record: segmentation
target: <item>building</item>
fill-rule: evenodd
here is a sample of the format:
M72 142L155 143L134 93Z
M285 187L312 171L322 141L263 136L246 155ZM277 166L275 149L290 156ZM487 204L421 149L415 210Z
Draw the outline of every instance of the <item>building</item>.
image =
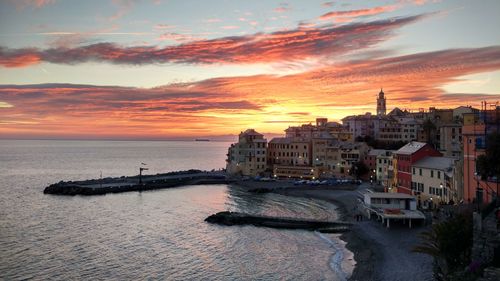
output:
M268 166L272 169L274 177L307 178L315 177L315 175L310 171L313 170L312 161L312 144L310 140L303 140L296 137L287 137L283 138L274 138L269 142L268 151Z
M228 154L226 169L229 174L234 174L248 176L255 176L260 175L267 169L267 141L262 134L258 133L253 129L248 129L244 132L241 132L237 143L231 144L228 150Z
M421 159L428 156L442 156L440 152L435 149L430 145L426 143L412 141L399 149L394 154L395 162L396 166L395 173L397 192L402 193L412 194L411 184L412 178L411 169L412 165Z
M453 120L457 121L463 124L463 115L466 114L475 113L479 113L479 110L470 106L460 106L454 109L453 110Z
M406 110L402 110L396 107L386 115L386 100L384 92L381 90L377 99L377 115L373 115L368 112L363 115L354 115L348 116L342 119L343 124L355 138L365 138L367 137L384 142L406 142L413 141L418 139L418 134L422 128L424 112L413 113Z
M500 107L498 103L493 103L482 102L482 107L480 113L467 113L463 114L463 118L464 122L462 130L463 142L463 187L464 189L463 194L465 202L490 202L494 196L500 192L500 184L498 178L489 178L482 180L476 169L476 164L477 158L485 153L486 147L487 136L494 132L500 132Z
M390 150L384 150L384 152L376 157L376 177L377 183L383 186L385 191L389 191L392 187L392 180L394 176L393 155L394 151Z
M412 227L412 220L422 221L426 219L423 213L417 210L416 197L411 195L398 193L391 193L369 192L364 194L363 207L368 217L376 215L388 229L390 226L390 222L395 220L407 222L410 228Z
M381 88L381 92L380 90L377 100L377 115L380 116L386 115L386 98L385 98L383 90Z
M369 111L363 115L356 115L348 116L342 119L343 125L347 127L354 138L355 139L359 137L363 138L370 137L374 138L377 134L378 123L379 117L372 115Z
M419 202L425 207L429 206L430 204L447 203L451 201L457 202L457 192L454 179L454 166L457 159L448 157L433 157L432 156L423 158L411 165L412 173L411 189L414 194L418 195Z
M369 170L369 172L367 176L367 180L368 178L371 180L375 182L379 182L377 179L377 157L380 155L384 154L387 150L377 149L372 149L368 151L363 160L363 162Z
M326 125L327 131L333 138L338 140L341 141L353 142L354 140L353 135L346 126L343 126L342 124L335 122L328 122Z
M439 144L439 150L444 156L453 157L460 157L462 152L462 125L459 123L449 123L447 124L442 124L439 128L439 134L440 139Z
M268 164L273 165L283 165L306 166L312 166L311 155L311 141L292 139L294 138L274 138L269 142L268 149Z

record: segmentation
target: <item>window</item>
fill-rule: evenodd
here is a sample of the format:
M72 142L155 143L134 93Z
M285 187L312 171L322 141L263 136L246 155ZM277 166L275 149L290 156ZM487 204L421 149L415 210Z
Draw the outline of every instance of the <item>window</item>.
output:
M419 175L422 176L422 169L420 167L419 171Z
M440 179L441 177L441 175L440 171L437 171L437 178Z
M415 168L413 168L412 171L413 175L417 174L415 172Z
M431 170L430 172L430 176L431 178L434 177L434 170Z

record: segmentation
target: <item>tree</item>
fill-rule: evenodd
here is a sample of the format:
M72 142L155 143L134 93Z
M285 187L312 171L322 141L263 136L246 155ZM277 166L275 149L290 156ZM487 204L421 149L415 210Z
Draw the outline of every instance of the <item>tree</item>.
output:
M485 180L489 177L496 177L497 181L500 177L500 161L497 160L500 159L500 134L497 132L488 135L486 144L485 155L480 155L477 159L477 166L476 166L478 174L480 174L482 180Z
M421 234L422 243L415 247L412 251L426 254L434 257L434 275L436 279L446 281L451 280L455 273L462 271L466 266L470 264L470 258L473 241L472 213L468 212L464 212L456 215L445 222L434 224L430 230Z
M349 172L350 175L354 175L357 178L365 174L370 170L368 168L363 162L359 161L354 163L353 163L351 168Z

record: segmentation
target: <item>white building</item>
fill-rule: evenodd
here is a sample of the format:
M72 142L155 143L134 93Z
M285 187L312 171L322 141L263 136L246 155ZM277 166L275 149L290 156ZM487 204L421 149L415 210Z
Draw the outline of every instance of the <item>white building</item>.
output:
M412 177L411 188L414 193L419 195L420 202L426 207L431 203L436 204L440 202L449 202L452 198L455 202L457 200L455 186L453 178L454 174L454 164L456 160L455 158L445 157L432 157L428 156L416 162L412 166Z
M392 221L398 220L404 223L408 222L410 229L412 225L412 220L424 220L425 218L424 214L417 210L417 204L416 197L408 194L398 193L369 192L364 194L363 209L370 218L372 214L378 217L389 229L391 220Z
M239 142L232 144L228 150L228 156L226 169L229 174L238 174L248 176L256 176L261 174L267 169L267 141L263 136L252 129L247 129L246 131L239 134Z

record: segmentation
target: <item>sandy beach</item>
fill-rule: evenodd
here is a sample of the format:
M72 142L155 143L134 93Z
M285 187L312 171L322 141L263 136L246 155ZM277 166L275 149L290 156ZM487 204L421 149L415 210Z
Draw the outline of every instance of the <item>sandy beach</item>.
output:
M274 192L289 196L307 197L332 202L338 206L342 219L354 223L351 231L342 234L341 239L347 243L347 247L354 255L356 266L349 280L369 280L380 281L384 280L407 281L433 280L432 271L432 258L426 255L414 253L410 250L420 242L419 233L426 230L427 226L417 226L411 229L404 225L393 224L389 230L378 221L366 219L360 222L355 221L354 217L357 212L357 198L371 185L364 183L358 186L294 186L289 182L259 182L249 181L237 183L248 189L263 188L270 189Z

